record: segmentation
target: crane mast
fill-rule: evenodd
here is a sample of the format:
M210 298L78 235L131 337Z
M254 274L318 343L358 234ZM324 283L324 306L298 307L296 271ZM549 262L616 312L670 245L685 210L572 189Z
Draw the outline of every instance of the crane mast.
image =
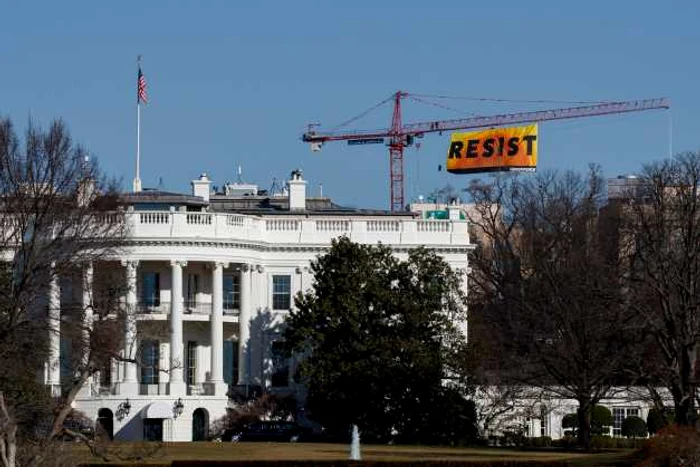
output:
M523 123L529 123L627 113L669 108L670 104L667 98L660 98L629 101L609 102L573 107L482 116L456 119L432 121L402 124L401 100L411 95L404 91L398 91L392 95L393 109L391 127L383 130L335 132L319 132L312 128L302 135L302 141L309 143L314 151L319 150L324 143L334 141L346 141L358 144L382 142L386 141L389 148L390 170L390 201L391 211L396 212L404 209L404 179L403 156L404 148L412 144L413 138L422 136L427 133L500 126Z

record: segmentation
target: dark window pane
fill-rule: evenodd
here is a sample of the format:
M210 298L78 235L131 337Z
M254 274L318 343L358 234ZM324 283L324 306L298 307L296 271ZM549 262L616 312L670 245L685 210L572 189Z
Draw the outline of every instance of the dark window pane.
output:
M160 286L159 273L155 272L144 272L142 275L141 300L142 304L148 306L160 306Z
M193 341L188 341L187 346L187 357L186 378L186 382L188 385L192 385L196 384L196 373L197 357L196 359L197 342Z
M223 356L223 371L224 381L228 384L238 384L238 342L228 340L224 341Z
M240 310L240 295L241 291L240 282L240 274L225 274L223 278L223 300L224 310Z
M141 344L141 384L158 384L159 380L159 341L155 340L144 340Z
M291 276L287 275L273 275L273 310L289 310L291 307Z

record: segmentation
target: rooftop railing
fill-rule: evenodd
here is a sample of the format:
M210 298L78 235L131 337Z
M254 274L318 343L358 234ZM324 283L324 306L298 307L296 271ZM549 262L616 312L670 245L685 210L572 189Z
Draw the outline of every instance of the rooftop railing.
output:
M152 211L134 211L126 214L131 236L137 238L193 238L248 241L259 243L282 244L327 244L334 238L343 235L358 243L375 243L380 242L390 245L466 245L470 244L466 220L429 220L409 218L400 219L381 217L341 217L271 216L259 217L235 214Z

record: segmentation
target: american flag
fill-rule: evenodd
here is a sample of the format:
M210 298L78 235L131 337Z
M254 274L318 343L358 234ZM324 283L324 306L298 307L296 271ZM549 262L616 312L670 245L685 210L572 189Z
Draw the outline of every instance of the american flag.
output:
M144 104L148 103L148 100L146 80L139 66L138 70L137 91L137 103L143 102Z

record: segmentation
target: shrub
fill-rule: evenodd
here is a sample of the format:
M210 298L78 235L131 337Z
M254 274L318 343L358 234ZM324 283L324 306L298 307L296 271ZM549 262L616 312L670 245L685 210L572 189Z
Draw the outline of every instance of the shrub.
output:
M700 434L694 427L684 427L675 425L671 425L659 431L656 436L646 441L642 451L643 461L639 467L686 466L700 465Z
M598 405L594 405L591 410L591 435L600 435L608 431L608 427L612 425L613 419L612 414L608 408ZM578 427L578 417L577 413L571 413L565 415L562 420L562 428L573 430L572 434L575 434Z
M617 447L616 439L608 436L595 435L591 437L591 441L590 448L596 450L607 449L611 449Z
M551 446L565 449L569 449L573 448L577 446L577 441L576 437L566 434L563 438L551 441Z
M629 416L623 420L621 427L622 435L628 438L643 438L647 436L647 426L643 419L639 417L635 416Z
M612 425L613 421L613 417L611 411L606 407L599 405L594 405L591 412L591 434L596 435L600 435L608 432L608 427Z
M654 408L649 411L646 422L648 431L652 435L656 433L673 422L674 418L674 413L672 409L668 409L660 410Z
M566 414L562 419L562 428L567 429L576 429L578 426L578 418L576 413L569 413L571 414Z
M529 445L533 447L539 448L550 447L552 446L552 441L551 437L547 436L541 436L543 437L538 437L530 438L529 441Z

